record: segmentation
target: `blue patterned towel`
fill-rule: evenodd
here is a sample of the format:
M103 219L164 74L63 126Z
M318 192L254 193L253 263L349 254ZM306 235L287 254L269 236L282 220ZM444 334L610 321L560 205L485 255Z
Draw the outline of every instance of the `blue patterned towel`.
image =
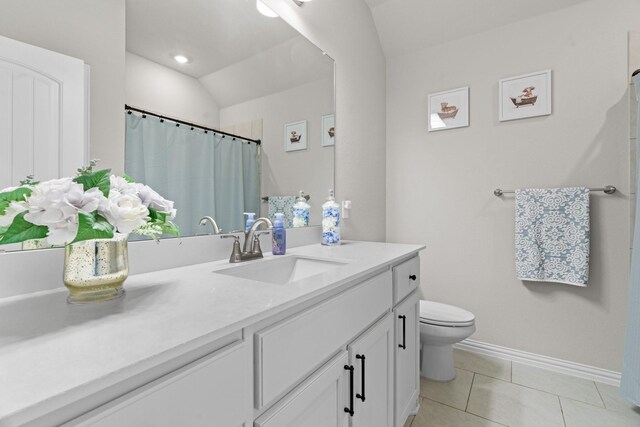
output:
M268 217L272 222L275 221L275 213L283 213L283 220L285 228L291 228L293 221L293 206L296 201L296 196L269 196L268 203Z
M587 286L589 267L589 248L590 232L589 209L589 188L562 188L560 189L526 189L516 190L515 233L516 267L518 279L522 280L556 282L580 286Z

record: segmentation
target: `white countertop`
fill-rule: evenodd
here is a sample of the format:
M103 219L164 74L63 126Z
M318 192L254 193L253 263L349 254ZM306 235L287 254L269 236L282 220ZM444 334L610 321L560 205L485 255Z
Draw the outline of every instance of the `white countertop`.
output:
M288 250L286 256L297 255L345 260L350 262L333 270L286 285L270 284L211 273L217 269L229 268L230 264L226 260L130 276L125 283L126 296L117 300L97 304L73 305L66 303L66 288L0 299L0 426L18 425L22 421L34 418L122 381L126 378L186 353L192 349L227 335L317 296L337 290L347 283L393 264L421 250L424 246L365 242L345 242L341 246L327 247L316 244ZM243 264L266 262L273 256L267 253L264 260L250 261Z

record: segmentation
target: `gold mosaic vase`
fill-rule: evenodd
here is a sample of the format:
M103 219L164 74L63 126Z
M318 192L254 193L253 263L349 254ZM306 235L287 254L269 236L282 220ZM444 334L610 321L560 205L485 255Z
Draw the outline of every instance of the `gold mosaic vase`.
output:
M86 303L110 300L124 295L123 283L128 276L128 254L127 235L117 234L112 239L99 239L83 241L71 244L66 246L63 281L69 291L68 302L73 303Z

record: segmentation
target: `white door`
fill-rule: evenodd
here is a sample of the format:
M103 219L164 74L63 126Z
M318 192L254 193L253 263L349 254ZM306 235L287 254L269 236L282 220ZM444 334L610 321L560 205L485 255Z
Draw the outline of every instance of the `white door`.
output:
M0 189L17 184L28 175L34 175L37 181L75 174L76 169L86 163L88 153L86 148L85 79L85 65L81 60L0 36Z
M346 427L348 423L347 419L348 415L345 411L346 395L348 384L348 371L344 368L348 367L348 355L346 351L342 351L330 361L321 367L304 382L281 400L264 414L255 421L254 427Z
M394 324L392 314L388 313L385 317L369 329L348 347L350 359L350 363L354 368L354 403L353 414L350 418L352 427L385 427L392 426L394 417L393 404L393 379L394 375L393 366L393 346L394 342L393 331Z
M395 365L396 370L395 385L395 398L396 426L403 426L405 421L410 414L414 413L417 407L420 388L419 357L419 298L416 291L394 308L395 332Z

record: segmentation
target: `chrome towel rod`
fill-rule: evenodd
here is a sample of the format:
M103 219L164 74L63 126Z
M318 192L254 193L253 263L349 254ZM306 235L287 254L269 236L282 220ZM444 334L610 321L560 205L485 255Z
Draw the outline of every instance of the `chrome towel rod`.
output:
M614 194L617 190L615 186L611 185L606 185L605 187L601 188L589 188L590 191L602 191L606 194ZM515 190L503 190L498 188L493 191L495 196L499 197L503 195L504 194L511 193L515 193Z

